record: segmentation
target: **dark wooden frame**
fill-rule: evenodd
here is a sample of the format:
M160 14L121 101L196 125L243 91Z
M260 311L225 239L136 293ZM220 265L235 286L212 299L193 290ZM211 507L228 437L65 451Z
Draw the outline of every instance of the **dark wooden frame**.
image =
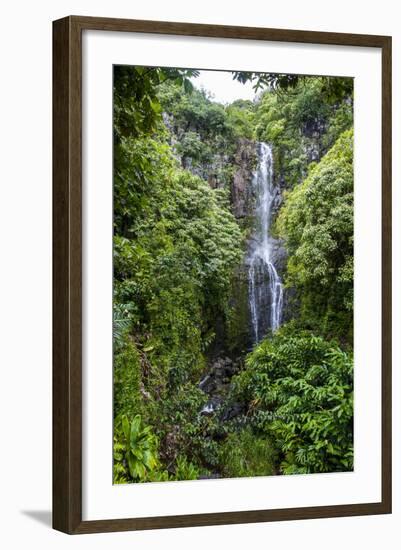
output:
M240 27L71 16L53 22L53 528L70 534L274 521L391 513L391 136L391 37L383 36ZM81 206L81 33L85 29L193 36L231 38L380 48L382 52L382 497L380 502L358 504L200 514L189 515L88 521L82 521L81 507L82 487L82 425L81 340L82 328L81 231L82 227Z

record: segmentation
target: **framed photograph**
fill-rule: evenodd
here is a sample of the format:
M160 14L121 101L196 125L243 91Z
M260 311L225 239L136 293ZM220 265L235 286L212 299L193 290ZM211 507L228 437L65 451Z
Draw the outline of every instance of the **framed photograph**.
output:
M54 252L53 473L53 528L71 534L391 513L391 37L70 16L53 22L53 208Z

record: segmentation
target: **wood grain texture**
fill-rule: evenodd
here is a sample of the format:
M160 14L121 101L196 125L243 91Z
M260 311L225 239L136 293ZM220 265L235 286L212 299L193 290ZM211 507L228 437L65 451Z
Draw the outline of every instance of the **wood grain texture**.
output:
M391 37L386 37L382 49L382 501L388 513L392 511L392 421L391 417L392 407L392 367L391 363L392 345L392 256L391 248L392 244L392 99L392 42Z
M294 30L239 27L72 16L53 22L53 528L71 534L260 522L390 513L391 509L391 38L383 36L329 33ZM97 30L276 41L300 43L340 45L382 48L382 92L383 96L382 119L382 257L382 501L377 503L250 511L92 521L82 521L82 260L81 125L81 36L84 29Z
M375 47L382 47L387 37L372 35L352 34L284 29L277 29L237 26L231 26L157 21L120 19L96 17L70 16L71 21L82 29L124 32L138 32L143 33L206 37L259 40L336 45Z
M53 30L53 528L67 532L73 532L81 522L81 448L82 444L81 411L82 406L81 323L82 316L81 299L82 276L81 270L81 106L80 33L68 18L54 22Z
M382 503L372 504L342 505L266 510L260 510L218 513L142 518L135 518L108 520L85 521L80 524L75 534L86 534L100 532L107 532L156 529L220 525L270 522L281 521L339 517L350 516L374 515L389 513Z

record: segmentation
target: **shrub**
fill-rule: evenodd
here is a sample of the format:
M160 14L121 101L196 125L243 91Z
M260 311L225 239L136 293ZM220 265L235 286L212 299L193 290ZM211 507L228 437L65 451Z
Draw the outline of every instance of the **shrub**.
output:
M275 469L274 465L276 452L269 438L265 435L259 436L255 435L249 427L246 427L237 432L230 433L225 441L222 445L220 452L220 458L221 470L224 477L240 477L263 476L271 475L275 473Z
M353 131L347 131L341 136L333 147L314 168L304 182L287 195L277 220L278 235L284 239L289 253L288 268L285 281L287 286L296 288L301 308L302 319L310 327L323 333L341 338L352 344L353 294Z
M143 426L140 415L136 415L131 422L126 415L122 415L119 419L116 420L114 434L114 483L125 483L129 481L139 482L140 481L150 481L154 472L160 467L157 451L158 443L149 426Z
M280 454L280 469L282 473L300 473L348 471L353 469L353 358L333 343L307 332L288 334L282 329L271 339L264 339L248 357L246 369L236 377L234 391L237 397L247 402L249 413L252 417L252 425L266 434L274 441Z

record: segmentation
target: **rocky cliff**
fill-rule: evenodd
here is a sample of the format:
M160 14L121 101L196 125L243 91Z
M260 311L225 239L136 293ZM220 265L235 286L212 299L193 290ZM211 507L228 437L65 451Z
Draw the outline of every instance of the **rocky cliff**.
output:
M256 142L243 138L238 141L237 150L234 159L234 173L231 186L231 200L232 210L237 219L244 221L252 215L253 206L252 181L253 173L257 163L257 159Z

